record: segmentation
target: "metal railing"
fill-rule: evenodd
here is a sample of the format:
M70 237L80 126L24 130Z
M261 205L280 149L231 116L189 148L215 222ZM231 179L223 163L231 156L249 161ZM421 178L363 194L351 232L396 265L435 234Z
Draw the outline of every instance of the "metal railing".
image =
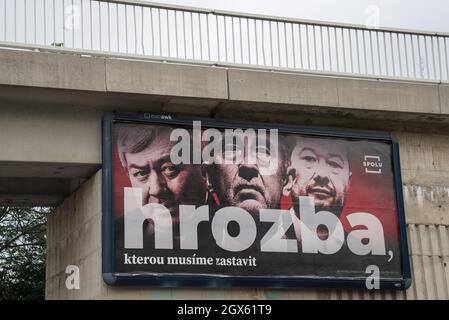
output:
M154 59L204 63L215 65L266 68L293 71L301 71L380 78L398 78L412 80L449 81L449 34L395 29L369 29L364 26L337 24L194 8L127 0L118 1L78 0L0 0L0 46L45 49L71 49L87 53Z

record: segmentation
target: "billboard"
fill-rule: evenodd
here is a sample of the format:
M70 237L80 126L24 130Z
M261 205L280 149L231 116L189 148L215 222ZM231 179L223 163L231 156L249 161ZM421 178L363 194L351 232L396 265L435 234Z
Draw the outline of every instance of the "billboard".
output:
M316 129L243 123L232 123L145 113L132 115L107 113L103 120L103 278L110 285L203 286L213 287L246 286L292 287L301 286L324 287L347 287L375 289L406 289L411 283L400 174L398 145L390 134Z

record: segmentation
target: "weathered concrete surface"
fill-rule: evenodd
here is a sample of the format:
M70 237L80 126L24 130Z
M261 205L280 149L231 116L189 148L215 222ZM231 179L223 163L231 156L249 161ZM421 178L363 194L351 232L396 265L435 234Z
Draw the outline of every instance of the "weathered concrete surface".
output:
M273 72L240 70L233 70L228 70L229 84L229 98L233 101L241 101L264 102L316 106L338 106L337 78L330 78Z
M235 69L142 61L133 61L121 59L84 57L78 55L19 51L0 49L0 86L28 87L78 91L78 97L72 95L75 103L81 101L79 97L93 92L109 101L113 93L126 93L130 99L133 94L140 102L142 94L147 97L143 99L166 103L171 99L182 99L186 103L205 99L212 103L235 102L273 103L294 106L298 108L306 106L310 109L323 108L338 111L352 110L375 111L388 115L395 112L404 121L408 121L410 113L418 114L417 121L449 122L449 86L435 83L413 83L360 79L347 79L316 75ZM61 98L60 103L67 104L67 100ZM17 96L11 98L22 99L25 97ZM57 96L57 91L51 94Z
M397 133L400 149L402 177L404 186L404 190L405 208L407 212L407 222L415 224L444 225L449 226L449 216L448 212L449 202L449 135L428 135L412 133Z
M51 299L91 299L99 296L101 289L104 285L101 278L101 181L101 176L98 172L94 177L84 183L82 187L62 203L60 207L48 218L47 227L47 253L48 257L46 271L46 298ZM65 270L68 265L77 265L80 270L80 282L81 290L67 290L65 283L66 276Z
M118 92L200 98L227 99L227 76L225 68L216 68L176 64L87 57L76 55L8 50L0 49L0 85L39 87L58 89L83 90L102 92Z
M0 161L5 162L31 162L52 163L101 164L101 110L90 110L78 107L61 109L38 104L33 104L27 106L3 105L1 110L0 123L0 146L1 150Z
M53 206L56 204L60 203L70 194L79 187L84 180L83 178L68 178L54 177L50 178L42 177L0 177L0 203L5 205L32 206L36 203L42 206Z
M226 70L222 68L216 68L175 64L170 64L147 62L107 59L105 60L106 66L106 87L108 92L118 92L135 93L157 95L201 98L228 99L227 88L227 79Z
M440 100L441 110L442 114L449 114L449 85L441 85L439 86Z
M339 100L338 107L372 110L408 112L412 112L436 114L441 114L441 109L439 95L438 86L433 84L416 84L381 81L345 79L338 79L337 82Z
M364 79L338 79L329 77L294 74L288 74L276 72L239 70L228 70L229 82L229 96L232 101L256 102L312 106L323 106L346 109L401 112L414 113L425 113L437 115L442 114L442 105L440 101L439 85L435 84L395 82L391 81L379 81ZM445 97L446 92L443 88L441 95Z
M441 115L437 115L414 113L408 113L386 112L356 109L345 109L325 107L315 107L284 104L264 103L246 103L235 102L231 103L224 103L217 106L212 110L213 117L228 120L238 120L256 122L276 123L297 126L310 126L328 128L337 128L354 130L395 131L435 134L445 134L449 133L449 126L447 120Z
M65 89L78 90L86 90L103 91L106 89L104 77L105 73L105 63L104 59L62 54L55 54L9 50L0 50L0 84L5 85L14 85Z
M82 176L89 176L98 170L97 163L89 165L83 163L47 163L39 162L27 167L24 163L18 162L5 162L7 161L1 163L0 170L0 177L13 178L72 178Z
M423 224L442 225L446 226L449 225L449 217L448 213L449 201L449 186L432 186L410 185L404 185L405 210L409 213L406 221L418 224Z
M0 111L0 186L1 192L0 203L7 205L57 205L79 185L79 179L87 178L101 167L101 111L88 110L81 108L68 108L61 112L57 108L44 104L32 104L26 106L2 104Z
M445 226L439 225L412 224L408 226L409 248L412 264L412 274L415 284L413 290L407 290L407 298L426 299L449 299L449 228Z

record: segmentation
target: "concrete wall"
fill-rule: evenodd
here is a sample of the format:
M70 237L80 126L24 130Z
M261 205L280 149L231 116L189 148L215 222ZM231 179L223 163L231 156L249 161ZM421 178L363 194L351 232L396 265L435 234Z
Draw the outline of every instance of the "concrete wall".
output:
M103 287L101 275L101 174L97 173L90 179L83 184L81 188L64 201L48 219L47 226L47 253L46 282L46 298L51 299L91 299L99 296L99 290ZM67 290L65 284L66 277L65 270L68 265L75 265L80 268L81 278L81 290Z
M11 165L15 164L17 171L28 170L26 176L55 177L48 172L58 171L61 175L86 178L101 166L100 129L103 111L149 111L224 118L230 117L243 119L248 113L252 120L271 121L292 118L295 125L315 116L331 119L338 116L351 127L347 120L366 119L362 126L383 126L390 121L390 127L414 123L449 130L449 86L437 83L415 83L353 79L343 79L312 75L233 69L142 61L132 61L41 52L16 51L0 49L0 173L0 177L11 175Z
M421 132L449 132L449 85L433 82L401 82L330 77L308 74L261 71L143 61L135 61L59 53L17 51L0 49L0 161L0 205L56 205L78 188L81 183L101 167L101 116L106 111L138 111L171 113L228 119L344 127L358 129ZM20 181L20 188L13 188L10 181Z
M60 205L48 223L48 238L47 299L83 298L181 298L190 299L213 298L221 299L330 298L380 298L392 299L415 298L449 298L449 276L447 264L449 260L449 210L449 85L429 82L401 82L329 77L305 74L232 69L142 61L135 61L42 52L27 52L0 49L0 204ZM372 293L348 290L198 289L113 288L105 285L101 278L101 172L101 116L105 111L160 112L233 120L242 120L324 127L392 131L397 133L400 145L405 200L414 276L413 287L406 292L390 292ZM81 289L68 291L65 286L65 267L71 263L81 268Z
M208 289L188 288L108 287L101 279L101 170L97 173L65 201L50 218L48 224L48 234L47 299L230 299L449 299L449 214L448 210L449 196L449 152L449 136L400 132L396 132L399 139L407 222L413 277L412 287L405 292L369 292L365 290L266 289L256 288ZM68 264L79 265L81 277L80 290L67 290L65 286L66 275L64 271Z

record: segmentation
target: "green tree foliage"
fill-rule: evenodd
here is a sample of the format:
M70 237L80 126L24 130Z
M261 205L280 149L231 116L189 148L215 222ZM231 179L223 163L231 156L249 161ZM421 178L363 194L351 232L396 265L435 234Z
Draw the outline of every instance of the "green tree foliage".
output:
M46 226L47 216L52 210L48 208L29 208L7 207L0 207L0 299L12 299L16 300L33 299L44 299L45 295L45 268L46 246Z

